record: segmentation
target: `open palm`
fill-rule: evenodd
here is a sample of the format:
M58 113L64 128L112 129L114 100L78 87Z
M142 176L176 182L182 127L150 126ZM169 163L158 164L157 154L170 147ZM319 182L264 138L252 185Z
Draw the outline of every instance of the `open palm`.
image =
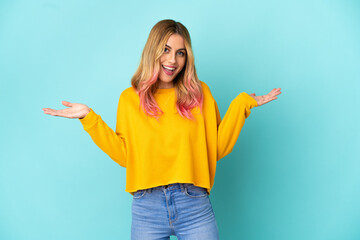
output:
M49 108L43 108L44 113L47 114L55 116L57 116L69 118L83 118L90 112L90 108L87 105L79 103L71 103L66 101L62 101L62 104L65 106L69 107L69 108L58 110L53 109Z
M259 106L263 105L273 100L277 99L277 95L281 94L281 88L274 88L271 92L265 95L261 96L256 96L256 93L248 94L252 97L257 101L258 105Z

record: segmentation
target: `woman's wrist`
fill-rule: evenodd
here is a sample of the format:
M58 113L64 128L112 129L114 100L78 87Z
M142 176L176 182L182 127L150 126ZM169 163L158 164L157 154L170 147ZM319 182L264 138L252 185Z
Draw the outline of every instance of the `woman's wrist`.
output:
M91 110L88 106L87 111L87 113L85 114L86 115L78 119L83 119L88 115Z

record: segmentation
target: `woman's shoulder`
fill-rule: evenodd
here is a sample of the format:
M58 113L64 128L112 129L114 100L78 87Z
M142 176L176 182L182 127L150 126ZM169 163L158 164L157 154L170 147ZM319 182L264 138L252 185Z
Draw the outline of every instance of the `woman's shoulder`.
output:
M123 90L120 95L121 98L132 98L137 96L137 93L135 89L131 86L132 87L129 87Z
M203 89L209 90L209 89L208 85L204 82L200 80L199 80Z
M208 85L204 82L200 80L200 82L202 87L203 93L205 97L207 96L213 99L213 97L210 89Z
M132 86L123 90L120 94L119 101L119 105L128 105L129 103L133 103L137 102L139 97L138 96L136 91Z

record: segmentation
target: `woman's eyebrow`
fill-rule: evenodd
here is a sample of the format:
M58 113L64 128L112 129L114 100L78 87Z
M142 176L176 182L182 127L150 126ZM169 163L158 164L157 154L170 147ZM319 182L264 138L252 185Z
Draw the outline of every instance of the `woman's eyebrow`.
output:
M180 48L182 49L178 49L178 51L181 50L186 50L186 48ZM166 47L171 48L169 49L173 49L168 45L166 43Z

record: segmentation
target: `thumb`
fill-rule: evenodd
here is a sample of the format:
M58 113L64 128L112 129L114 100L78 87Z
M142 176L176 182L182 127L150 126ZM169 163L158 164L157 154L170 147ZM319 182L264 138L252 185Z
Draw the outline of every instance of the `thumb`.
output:
M68 107L72 107L72 103L71 103L67 101L62 101L62 104Z

